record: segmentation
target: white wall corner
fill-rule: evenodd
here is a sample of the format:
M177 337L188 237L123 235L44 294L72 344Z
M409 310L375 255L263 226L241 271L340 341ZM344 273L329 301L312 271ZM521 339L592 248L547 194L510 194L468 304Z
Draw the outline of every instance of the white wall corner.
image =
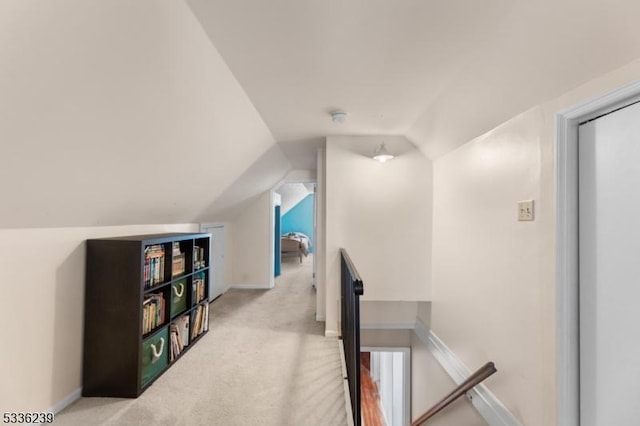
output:
M471 371L460 360L432 331L428 329L420 319L417 319L414 331L416 335L427 347L430 352L456 384L460 384L471 375ZM467 398L489 425L494 426L522 426L519 420L513 416L494 394L483 384L481 383L467 393Z
M325 330L325 337L339 337L339 334L337 330Z
M417 336L424 344L428 346L429 335L430 331L427 325L418 317L416 317L416 321L414 329L414 332Z

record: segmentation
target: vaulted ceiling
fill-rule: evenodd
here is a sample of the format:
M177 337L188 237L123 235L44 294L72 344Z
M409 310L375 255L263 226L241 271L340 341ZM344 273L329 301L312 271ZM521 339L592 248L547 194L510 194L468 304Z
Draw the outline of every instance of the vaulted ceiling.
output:
M530 107L555 97L605 72L623 65L640 56L640 33L637 29L640 2L627 0L398 0L272 0L187 0L197 18L254 104L275 138L296 167L306 166L301 146L312 146L323 136L341 134L382 134L405 135L431 157L442 155ZM349 119L342 125L332 124L328 113L336 108L346 111Z
M328 135L402 135L434 159L527 109L640 57L640 33L637 29L640 2L628 0L188 0L55 0L3 0L0 4L0 193L3 197L0 228L84 226L194 222L233 217L260 192L272 187L295 169L314 169L316 150ZM337 108L348 112L345 124L331 122L329 112Z

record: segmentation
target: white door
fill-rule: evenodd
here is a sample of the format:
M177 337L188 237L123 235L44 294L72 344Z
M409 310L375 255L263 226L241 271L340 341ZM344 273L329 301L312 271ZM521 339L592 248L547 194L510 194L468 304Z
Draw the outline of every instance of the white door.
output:
M640 108L640 104L635 104L582 125L579 129L579 230L580 366L580 426L640 425L640 222Z
M225 227L222 225L208 226L204 225L201 229L202 232L211 233L211 265L209 289L209 300L212 301L223 293L225 289L224 277L225 275L225 258L226 236Z

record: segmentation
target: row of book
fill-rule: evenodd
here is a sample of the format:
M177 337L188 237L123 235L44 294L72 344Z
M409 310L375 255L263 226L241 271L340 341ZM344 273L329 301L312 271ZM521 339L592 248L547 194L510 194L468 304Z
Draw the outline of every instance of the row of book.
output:
M145 248L144 281L144 289L149 288L164 281L165 261L165 253L164 248L161 244L146 246Z
M192 284L192 299L196 301L196 304L200 302L204 299L206 295L205 282L204 274L199 273L194 276Z
M165 301L163 293L153 293L145 296L143 303L143 325L142 323L143 335L154 329L158 326L164 324L165 320Z
M170 360L173 361L182 353L189 343L189 315L184 315L174 320L170 326L170 339L171 345L170 356Z
M204 247L194 246L193 252L194 264L194 268L197 269L203 268L206 266L205 251Z
M208 323L209 307L208 303L203 305L199 305L196 310L192 312L192 319L191 340L194 340L198 336L204 332L208 330Z

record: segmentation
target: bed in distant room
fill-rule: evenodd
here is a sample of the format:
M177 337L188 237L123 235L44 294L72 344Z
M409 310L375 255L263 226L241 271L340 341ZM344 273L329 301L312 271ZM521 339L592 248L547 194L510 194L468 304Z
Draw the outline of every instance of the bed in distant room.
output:
M302 233L296 232L289 232L281 236L281 253L282 257L298 257L301 264L304 257L308 256L311 248L310 240L308 236Z

